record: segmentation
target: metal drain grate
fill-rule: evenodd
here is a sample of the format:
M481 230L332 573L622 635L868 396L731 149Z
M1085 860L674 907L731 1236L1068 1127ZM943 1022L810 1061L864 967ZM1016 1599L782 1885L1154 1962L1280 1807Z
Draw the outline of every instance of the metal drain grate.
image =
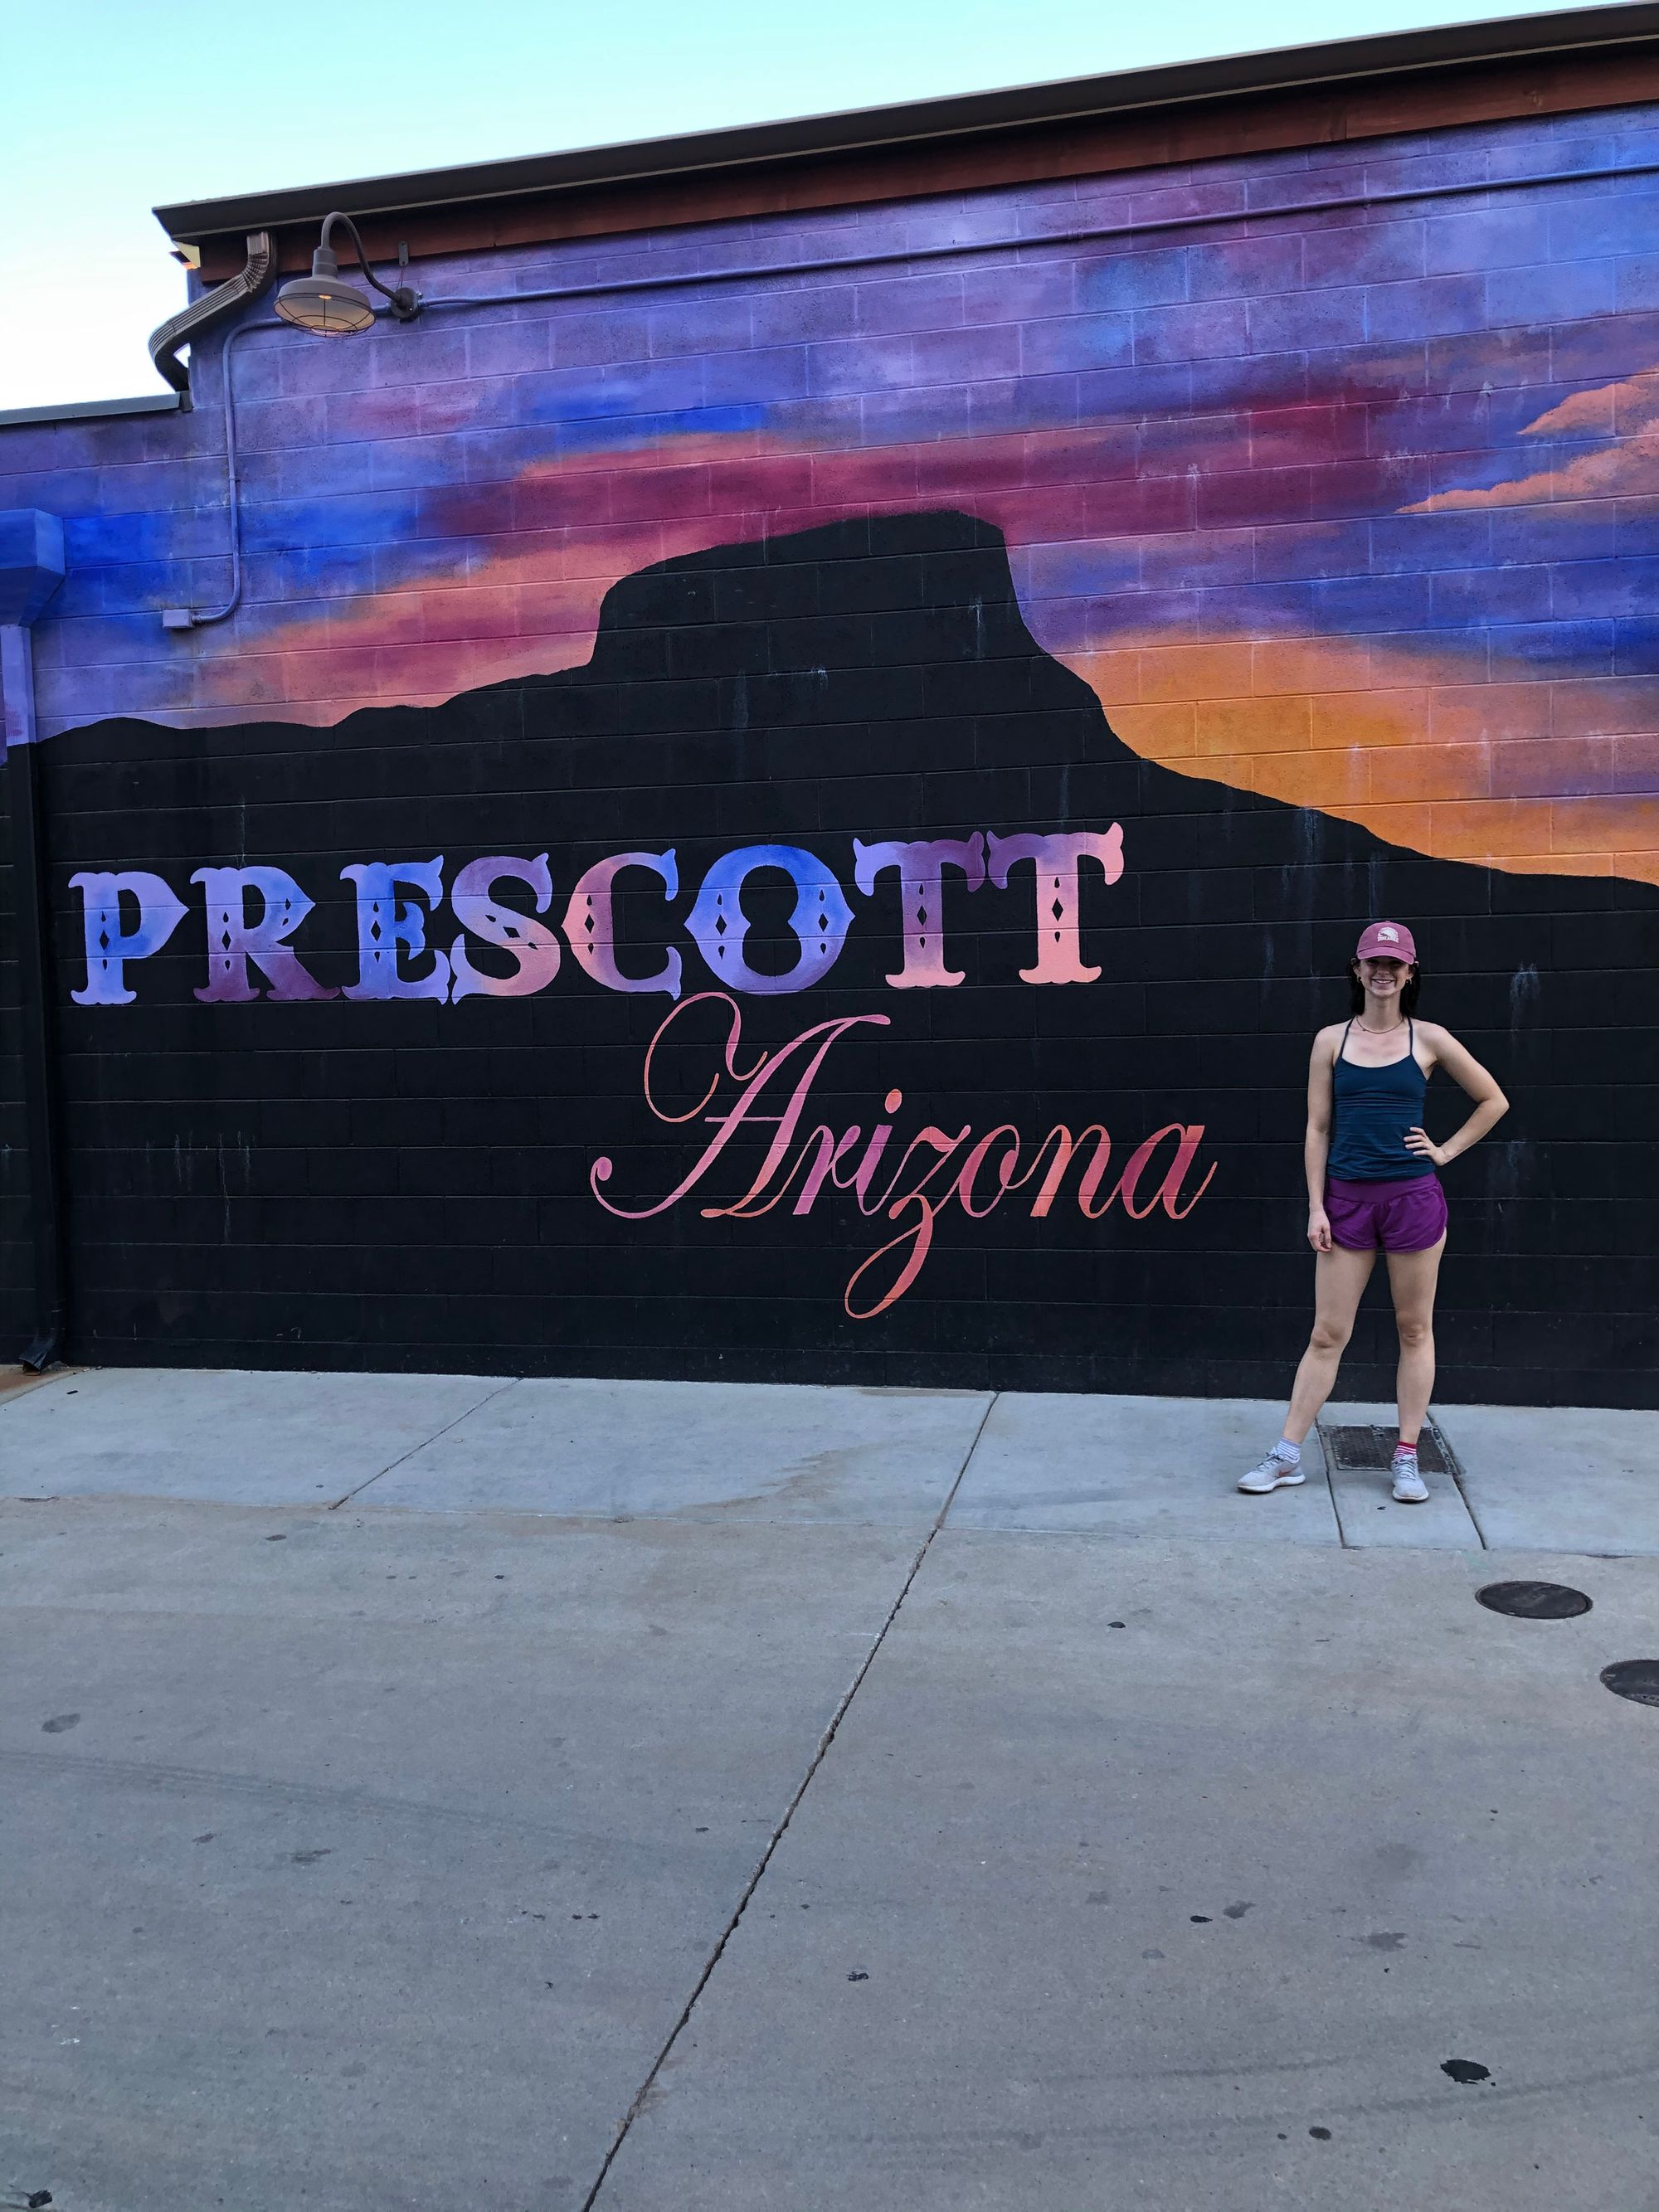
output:
M1616 1662L1601 1670L1600 1679L1603 1685L1616 1694L1646 1705L1659 1706L1659 1659L1639 1659Z
M1475 1592L1478 1602L1490 1610L1519 1619L1553 1620L1577 1617L1592 1610L1592 1601L1587 1595L1567 1585L1540 1582L1516 1581L1488 1584Z
M1320 1432L1334 1469L1384 1474L1389 1469L1398 1437L1397 1429L1376 1425L1321 1425ZM1425 1424L1419 1438L1419 1465L1424 1474L1450 1475L1451 1469L1438 1432L1431 1422Z

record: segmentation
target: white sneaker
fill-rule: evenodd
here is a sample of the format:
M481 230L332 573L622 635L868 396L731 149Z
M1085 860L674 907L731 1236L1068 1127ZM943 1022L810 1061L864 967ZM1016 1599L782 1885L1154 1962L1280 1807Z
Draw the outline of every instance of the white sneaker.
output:
M1425 1503L1431 1494L1420 1473L1415 1454L1403 1454L1396 1451L1392 1462L1393 1486L1391 1494L1396 1502Z
M1300 1463L1290 1467L1271 1450L1259 1463L1239 1480L1237 1486L1242 1492L1255 1494L1266 1494L1279 1487L1298 1485L1304 1481L1305 1476Z

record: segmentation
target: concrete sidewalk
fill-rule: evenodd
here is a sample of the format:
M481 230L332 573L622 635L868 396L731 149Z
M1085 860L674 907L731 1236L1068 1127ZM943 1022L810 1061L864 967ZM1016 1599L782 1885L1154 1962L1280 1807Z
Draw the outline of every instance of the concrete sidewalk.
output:
M1527 1549L1614 1555L1659 1554L1659 1414L1601 1410L1449 1407L1434 1416L1450 1465L1425 1506L1395 1505L1380 1471L1341 1465L1331 1433L1392 1423L1391 1406L1332 1404L1307 1455L1308 1483L1261 1499L1239 1496L1234 1482L1278 1431L1278 1402L437 1376L186 1371L138 1369L63 1372L0 1401L0 1496L126 1496L264 1506L362 1504L428 1511L483 1510L610 1519L653 1516L921 1528L944 1510L952 1528L1219 1541Z
M1659 1711L1607 1693L1602 1668L1659 1653L1659 1416L1447 1408L1431 1505L1393 1507L1382 1476L1347 1464L1382 1408L1333 1409L1329 1474L1263 1499L1232 1491L1280 1410L1247 1403L416 1377L102 1372L60 1375L0 1401L0 1581L8 1696L0 1710L0 1875L9 1982L0 2026L0 2204L47 2188L62 2212L156 2212L219 2201L240 2212L1083 2212L1131 2203L1162 2212L1636 2212L1651 2201L1659 2124L1659 2007L1653 1970ZM1474 1597L1503 1578L1565 1580L1593 1601L1575 1620L1509 1620Z

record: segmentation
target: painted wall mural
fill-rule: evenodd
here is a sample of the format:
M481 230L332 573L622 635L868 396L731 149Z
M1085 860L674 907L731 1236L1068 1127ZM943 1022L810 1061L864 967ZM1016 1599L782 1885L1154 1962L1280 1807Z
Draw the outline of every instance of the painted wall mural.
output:
M102 723L64 733L47 747L67 1061L73 1079L82 1328L102 1356L266 1360L1133 1389L1268 1389L1306 1320L1299 1164L1306 1035L1337 1006L1356 915L1409 913L1432 979L1431 1004L1504 1077L1518 1132L1449 1176L1458 1251L1442 1327L1455 1388L1487 1398L1651 1394L1655 1208L1650 1135L1659 992L1659 890L1611 878L1523 875L1411 855L1340 819L1173 772L1121 744L1087 684L1030 637L999 532L946 511L872 519L678 557L615 586L584 667L479 688L438 706L361 708L337 725Z
M355 703L437 700L488 680L585 662L607 586L655 559L866 512L964 507L1003 531L1032 635L1088 681L1127 744L1166 764L1345 816L1416 849L1519 868L1659 876L1654 586L1659 360L1655 114L1641 108L1043 188L472 259L432 273L433 292L563 281L597 284L781 262L820 272L451 316L332 349L275 331L240 347L250 582L246 613L228 630L162 639L149 611L198 578L203 603L223 594L225 523L212 412L197 417L193 459L150 425L120 447L82 433L3 441L14 468L32 444L73 523L78 590L46 663L59 720L120 710L206 721L258 712L325 723ZM945 246L957 257L849 268L854 257Z
M1445 1364L1468 1396L1653 1403L1659 877L1659 114L1642 109L483 257L429 271L434 294L568 283L598 295L444 316L336 345L261 330L235 349L246 599L225 625L164 634L159 609L225 596L228 526L217 414L0 431L0 500L66 517L72 573L37 643L76 1172L77 1293L89 1355L1271 1390L1305 1320L1298 1151L1305 1033L1334 1012L1355 924L1387 908L1412 919L1433 979L1425 1004L1495 1067L1516 1107L1501 1137L1455 1170ZM1385 1388L1380 1342L1356 1373Z

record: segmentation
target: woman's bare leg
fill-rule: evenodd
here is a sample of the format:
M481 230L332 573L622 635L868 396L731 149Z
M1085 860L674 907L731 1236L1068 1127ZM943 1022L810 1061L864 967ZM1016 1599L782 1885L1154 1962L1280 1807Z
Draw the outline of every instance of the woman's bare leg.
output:
M1333 1244L1331 1250L1316 1255L1316 1317L1309 1344L1297 1370L1283 1434L1288 1441L1301 1444L1334 1385L1343 1351L1350 1337L1358 1306L1370 1274L1376 1255L1373 1250L1354 1250Z
M1388 1254L1388 1266L1400 1346L1397 1391L1400 1437L1414 1445L1427 1413L1435 1379L1436 1358L1432 1324L1437 1273L1446 1239L1443 1235L1435 1245L1423 1252Z

